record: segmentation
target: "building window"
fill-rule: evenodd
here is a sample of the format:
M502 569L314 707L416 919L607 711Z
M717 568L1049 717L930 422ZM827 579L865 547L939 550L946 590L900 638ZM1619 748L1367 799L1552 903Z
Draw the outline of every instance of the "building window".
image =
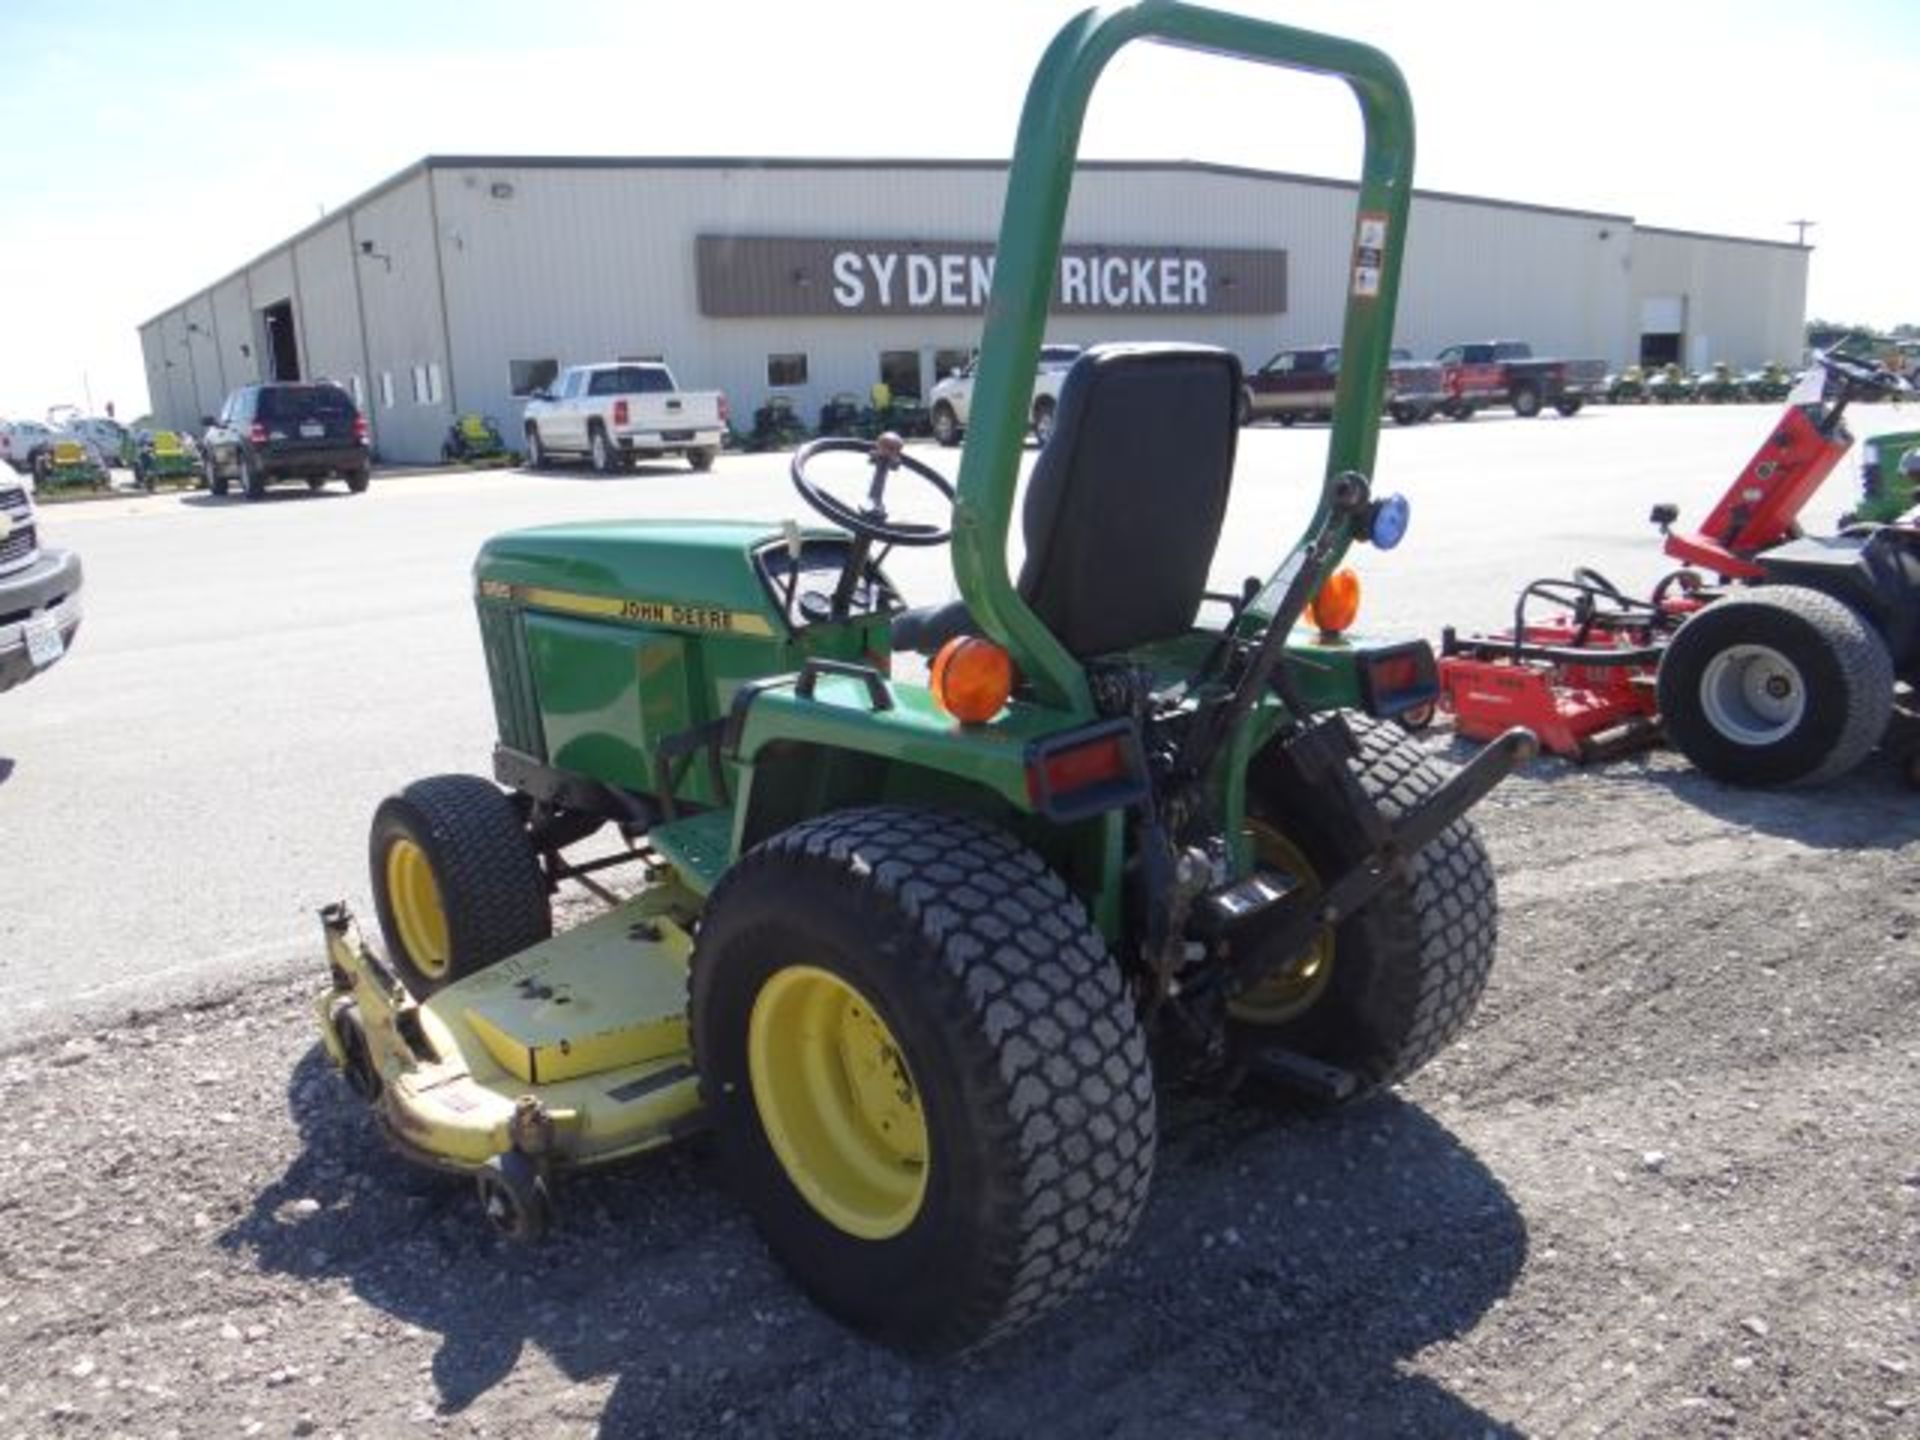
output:
M436 405L441 403L444 395L442 371L440 365L436 361L427 367L427 402Z
M808 359L805 353L770 354L767 359L767 384L777 387L806 385L808 378Z
M383 408L390 409L395 406L395 389L391 372L382 372L380 378L380 387Z
M922 394L920 353L916 350L882 351L879 358L879 378L895 398L919 398Z
M414 403L420 405L428 404L428 379L426 366L414 365L412 369L412 387Z
M526 397L536 392L549 389L559 372L557 359L509 360L511 394L517 397Z
M972 352L964 349L935 349L934 354L934 369L936 380L958 373L965 369L970 361Z
M364 413L366 408L366 400L364 384L361 376L356 373L349 375L349 387L356 410Z

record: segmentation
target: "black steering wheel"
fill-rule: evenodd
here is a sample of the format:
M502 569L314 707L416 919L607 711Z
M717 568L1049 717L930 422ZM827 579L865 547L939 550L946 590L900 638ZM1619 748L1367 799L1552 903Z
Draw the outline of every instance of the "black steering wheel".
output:
M950 482L932 468L904 453L902 437L889 431L873 441L835 437L816 439L797 450L789 468L795 488L815 511L857 537L890 546L921 547L938 545L949 541L952 528L923 523L889 520L883 498L889 474L902 468L936 489L952 505L956 496ZM860 454L869 458L874 472L865 502L856 509L807 476L807 467L816 456L835 452Z
M1852 389L1853 398L1871 401L1888 395L1907 392L1912 388L1904 377L1874 361L1828 350L1816 357L1830 375Z

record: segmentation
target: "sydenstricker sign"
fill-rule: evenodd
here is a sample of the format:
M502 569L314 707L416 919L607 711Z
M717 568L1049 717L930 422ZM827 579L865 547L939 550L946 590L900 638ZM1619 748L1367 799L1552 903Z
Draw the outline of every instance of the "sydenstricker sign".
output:
M994 255L991 243L962 241L838 240L808 238L704 235L696 239L700 313L710 317L870 315L966 315L983 313L993 281ZM1049 308L1063 314L1176 312L1209 315L1280 314L1286 310L1286 252L1280 250L1148 245L1064 246Z

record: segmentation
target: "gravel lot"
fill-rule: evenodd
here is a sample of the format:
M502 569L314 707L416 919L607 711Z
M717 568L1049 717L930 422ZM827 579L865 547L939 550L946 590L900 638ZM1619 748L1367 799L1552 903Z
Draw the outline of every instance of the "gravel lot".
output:
M281 982L20 1048L0 1060L0 1277L0 1435L876 1435L1912 1435L1920 1432L1920 1117L1920 810L1882 764L1815 795L1732 794L1662 757L1589 773L1542 761L1479 811L1504 887L1503 957L1468 1037L1395 1096L1328 1118L1270 1114L1191 1095L1170 1105L1154 1202L1132 1248L1089 1291L1008 1346L950 1366L915 1364L863 1345L812 1311L768 1260L698 1143L565 1188L563 1229L539 1251L511 1250L483 1231L469 1187L409 1169L388 1154L313 1044L305 987Z
M0 1435L1086 1435L1920 1436L1920 802L1879 759L1838 785L1799 795L1724 790L1658 753L1593 772L1541 760L1476 811L1500 874L1502 957L1466 1038L1396 1095L1329 1117L1270 1113L1200 1095L1169 1097L1154 1202L1130 1249L1087 1291L1008 1346L946 1366L908 1362L847 1336L794 1292L757 1242L700 1141L565 1187L561 1230L540 1250L509 1249L482 1228L469 1186L410 1169L391 1156L315 1047L307 1002L320 977L319 929L312 931L312 979L291 983L277 964L186 1003L141 996L135 1013L51 1012L0 1057ZM88 915L40 915L84 950ZM1639 509L1617 528L1646 550Z

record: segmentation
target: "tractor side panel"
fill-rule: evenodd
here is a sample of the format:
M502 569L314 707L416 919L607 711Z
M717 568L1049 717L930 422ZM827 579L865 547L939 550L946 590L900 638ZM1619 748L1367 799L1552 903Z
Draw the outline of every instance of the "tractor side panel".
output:
M660 740L710 719L696 703L699 658L695 644L677 634L534 613L525 615L526 648L551 766L640 792L653 790L652 753ZM708 782L704 775L690 775L681 792L684 799L705 800Z
M481 634L496 717L497 733L503 745L544 762L548 759L519 611L508 604L483 600L478 606Z

